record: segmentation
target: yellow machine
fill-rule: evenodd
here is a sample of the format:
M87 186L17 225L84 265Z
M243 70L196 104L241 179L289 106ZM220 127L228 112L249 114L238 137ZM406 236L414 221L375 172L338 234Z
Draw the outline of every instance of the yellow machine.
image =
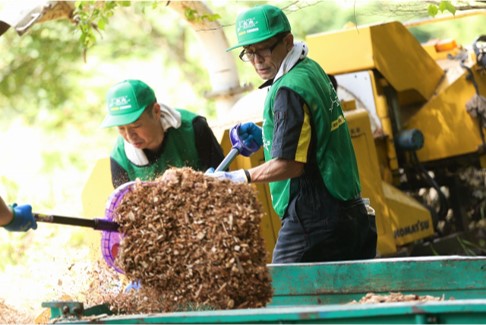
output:
M475 187L464 180L465 171L483 172L486 165L484 131L486 116L486 99L480 94L486 94L485 56L484 36L480 37L469 52L451 42L422 45L418 42L404 25L398 22L392 22L329 33L310 35L306 38L310 56L320 64L327 73L335 76L339 84L338 93L342 101L358 161L363 197L369 197L376 214L378 237L378 251L380 256L391 256L410 253L410 245L418 242L429 241L467 230L481 219L486 209L481 199L475 199L478 189L486 197L483 184ZM109 171L109 158L99 160L84 190L83 198L86 217L98 217L104 214L104 205L112 189ZM280 220L273 210L267 185L254 184L266 215L260 225L270 259L280 226ZM237 156L229 169L248 168L263 163L263 154L261 150L250 157ZM226 125L221 133L221 144L226 155L231 148L228 131L232 125Z
M459 47L452 41L420 44L401 23L392 22L336 32L311 35L306 38L312 56L328 73L335 76L339 85L367 110L374 125L373 141L365 141L351 131L358 160L364 195L369 197L376 210L379 233L379 252L383 255L393 254L398 248L432 236L436 238L468 230L483 216L484 206L480 199L484 192L484 185L474 188L464 184L464 171L472 168L481 173L486 165L484 131L486 117L480 113L486 104L481 94L486 94L485 53L483 43L486 39L483 35L473 45L473 54ZM357 120L354 111L346 116L352 130L366 134L367 126ZM475 201L471 196L473 192L478 190L482 192ZM431 203L424 194L433 194Z

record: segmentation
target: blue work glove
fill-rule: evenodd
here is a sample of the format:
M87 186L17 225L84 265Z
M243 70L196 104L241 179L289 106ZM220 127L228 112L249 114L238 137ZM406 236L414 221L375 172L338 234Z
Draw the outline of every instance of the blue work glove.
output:
M237 124L231 128L229 134L232 147L238 149L239 153L244 156L249 156L255 152L259 150L262 145L263 141L262 136L262 132L261 128L252 122L247 122L249 123Z
M248 122L240 125L240 127L238 131L238 134L240 138L245 144L245 145L250 146L251 142L255 142L258 146L259 147L261 147L263 143L262 133L262 129L259 126L252 122Z
M216 178L221 180L226 179L231 181L235 183L249 183L251 182L250 175L247 170L242 169L228 172L220 171L215 172L213 168L209 168L205 173L205 175Z
M30 229L37 229L37 223L32 213L32 209L31 205L23 205L19 206L15 203L11 206L13 214L13 220L8 224L3 227L10 231L22 231L24 232Z
M141 287L141 285L139 281L131 281L125 288L125 293L127 293L132 290L138 291Z

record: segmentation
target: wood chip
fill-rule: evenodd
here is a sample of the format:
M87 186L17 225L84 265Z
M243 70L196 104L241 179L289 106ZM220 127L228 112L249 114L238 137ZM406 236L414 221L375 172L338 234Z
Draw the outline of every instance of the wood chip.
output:
M445 301L444 296L440 297L437 297L429 295L421 296L414 294L403 294L399 292L393 292L384 295L382 294L368 293L358 301L353 301L350 303L368 304L381 303L404 302L418 301L422 302L431 301Z

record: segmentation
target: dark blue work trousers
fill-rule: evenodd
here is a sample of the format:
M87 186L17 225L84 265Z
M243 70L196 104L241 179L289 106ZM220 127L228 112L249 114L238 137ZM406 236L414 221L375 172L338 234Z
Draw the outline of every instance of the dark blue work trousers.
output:
M374 215L368 215L366 208L361 198L343 202L333 198L326 192L325 199L313 204L298 204L299 200L292 200L282 221L282 225L274 251L272 263L297 263L371 259L376 256L377 235Z

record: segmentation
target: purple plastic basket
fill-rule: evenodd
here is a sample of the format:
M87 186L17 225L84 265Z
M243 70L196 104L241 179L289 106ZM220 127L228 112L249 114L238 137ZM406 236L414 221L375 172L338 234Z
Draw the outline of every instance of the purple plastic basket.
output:
M113 232L103 231L101 238L101 246L102 254L106 262L118 272L123 274L124 272L120 268L116 266L115 262L122 237L122 235L118 232ZM122 200L125 194L131 191L136 181L132 181L121 185L111 194L107 202L105 209L105 219L113 222L114 216L114 212L117 207Z

